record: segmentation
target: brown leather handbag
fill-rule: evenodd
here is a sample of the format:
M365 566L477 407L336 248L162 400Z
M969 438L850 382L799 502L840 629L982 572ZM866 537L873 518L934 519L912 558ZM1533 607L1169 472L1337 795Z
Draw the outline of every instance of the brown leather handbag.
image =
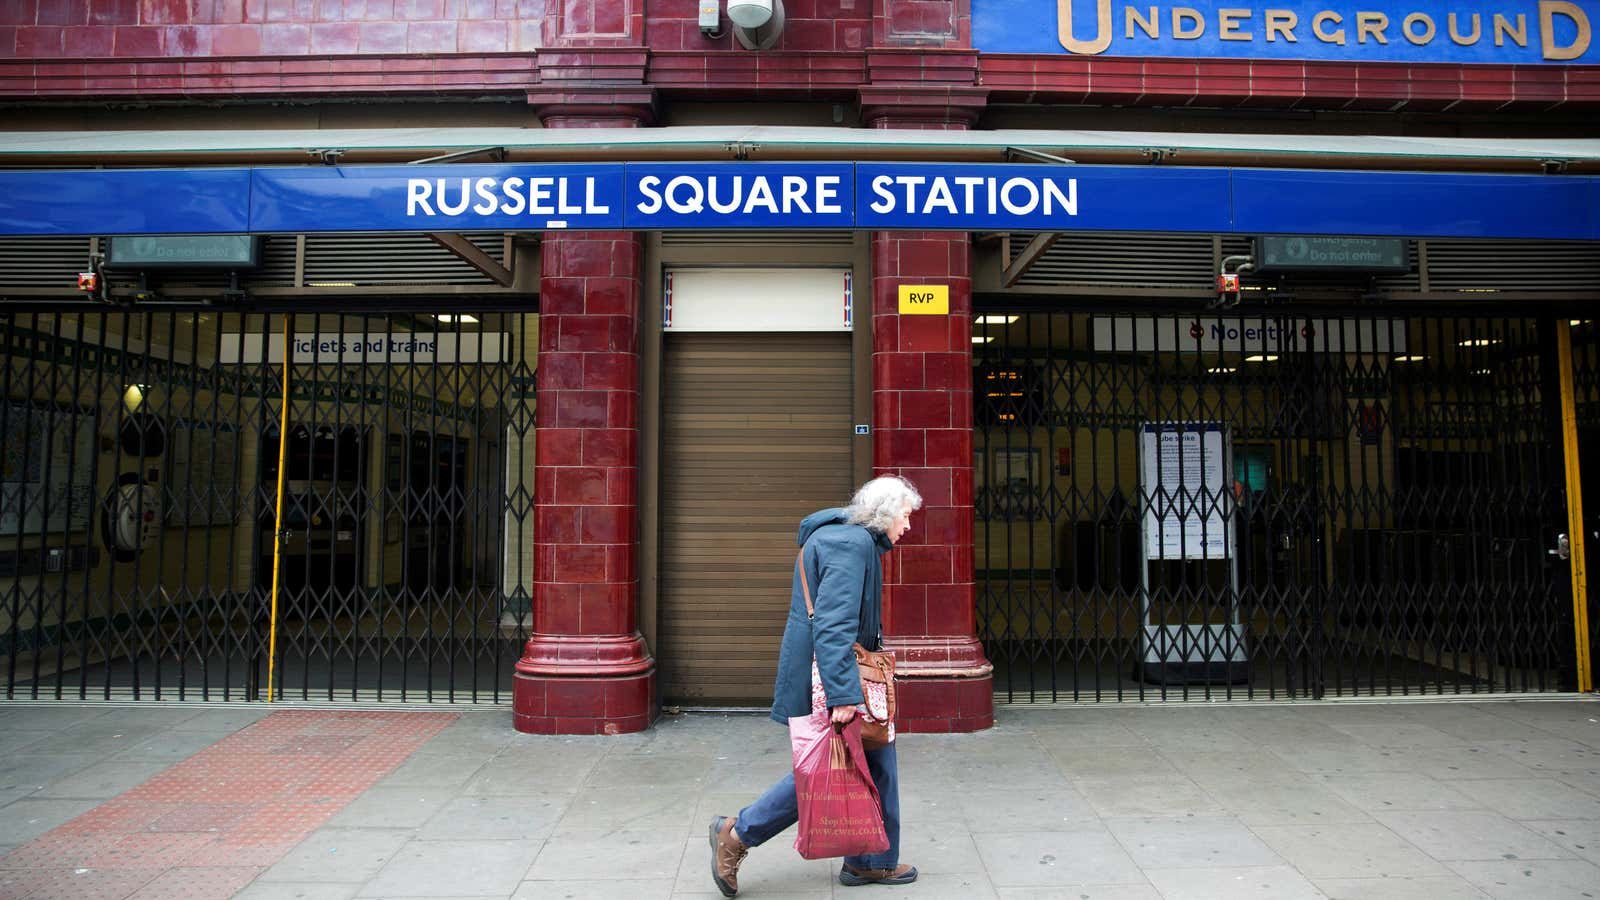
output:
M870 711L862 714L861 740L865 749L880 749L892 742L891 726L895 715L895 658L892 651L869 651L856 641L851 647L857 663L863 696L869 711L874 705L870 700L881 691L886 701L881 718ZM814 607L804 566L802 549L797 555L796 567L800 576L809 620L814 616Z

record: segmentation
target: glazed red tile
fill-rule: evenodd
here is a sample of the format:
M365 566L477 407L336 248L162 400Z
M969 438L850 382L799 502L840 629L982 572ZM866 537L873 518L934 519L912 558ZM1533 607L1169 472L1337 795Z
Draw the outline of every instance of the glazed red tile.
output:
M537 584L534 608L535 631L544 634L579 634L582 628L582 607L578 584L559 581ZM559 558L559 552L571 545L559 545L552 550Z
M945 352L950 350L948 317L936 315L901 316L898 325L899 336L898 346L892 348L905 352Z
M285 55L302 56L310 53L310 25L294 23L275 23L261 26L261 53L269 55Z
M582 435L582 462L586 465L605 467L632 466L636 463L637 432L630 429L606 428L587 429Z
M973 459L972 433L969 429L959 428L931 429L925 432L926 446L926 466L971 467Z
M555 547L554 575L558 583L575 584L585 582L601 582L606 580L606 561L604 548L596 546L586 546L578 544L561 544Z
M601 504L605 503L606 481L606 469L595 466L562 467L559 471L553 502L557 504L570 505L581 505ZM551 534L548 539L558 541L564 539Z
M926 386L924 382L924 355L919 353L904 353L891 352L873 354L874 372L874 387L878 389L911 390L920 389Z
M540 542L548 544L570 544L578 541L580 522L580 508L572 506L540 505L535 508L535 528ZM563 469L563 473L567 472L580 471L576 467ZM558 496L561 489L558 485Z
M633 390L638 389L638 356L632 352L583 353L583 386L589 389Z
M559 717L579 717L588 718L598 711L604 709L605 684L602 680L567 678L550 680L546 686L546 701L547 715Z
M634 511L628 507L595 505L582 508L580 515L580 525L579 540L584 543L618 543L631 542L634 537Z
M920 429L908 428L906 429L884 429L879 431L878 440L880 450L893 465L920 466L925 463L924 440L924 432Z
M899 421L900 428L946 428L952 424L951 409L953 400L950 392L938 391L898 391L900 404Z

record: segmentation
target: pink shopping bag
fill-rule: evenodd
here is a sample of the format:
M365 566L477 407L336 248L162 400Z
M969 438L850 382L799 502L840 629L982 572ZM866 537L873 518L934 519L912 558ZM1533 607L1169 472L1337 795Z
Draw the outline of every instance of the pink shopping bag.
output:
M860 739L860 717L843 726L835 726L826 711L789 719L799 817L795 848L806 860L859 855L886 851L889 845L882 819L880 799L866 762Z

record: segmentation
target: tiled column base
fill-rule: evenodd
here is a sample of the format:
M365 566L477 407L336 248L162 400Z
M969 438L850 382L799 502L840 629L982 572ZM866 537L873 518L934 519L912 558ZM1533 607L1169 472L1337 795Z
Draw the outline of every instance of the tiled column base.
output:
M514 726L519 732L539 734L620 734L644 731L653 722L658 708L653 701L655 690L654 669L637 675L613 678L548 677L516 673L514 688Z
M968 678L934 678L926 677L896 678L897 711L896 729L909 733L964 733L988 729L994 725L992 675Z

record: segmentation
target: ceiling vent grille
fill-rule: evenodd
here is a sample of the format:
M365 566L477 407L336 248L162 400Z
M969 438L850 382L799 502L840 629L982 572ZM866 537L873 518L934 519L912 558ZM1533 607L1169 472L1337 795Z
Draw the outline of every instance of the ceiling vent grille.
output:
M61 237L12 237L0 239L0 292L10 292L27 289L75 290L77 274L88 269L90 255L95 245L94 239L80 236Z
M1069 233L1064 234L1016 283L1025 286L1066 286L1070 285L1154 288L1186 288L1209 287L1216 277L1212 235L1206 234ZM1012 232L1009 243L1012 262L1028 246L1033 234Z
M1426 244L1430 290L1434 292L1527 291L1595 291L1600 288L1600 244L1589 242L1524 242L1477 240L1428 240Z
M495 286L491 279L423 234L372 233L306 235L305 282L308 287L341 287L375 285L476 285ZM467 235L468 240L491 257L502 262L503 237L498 234Z

